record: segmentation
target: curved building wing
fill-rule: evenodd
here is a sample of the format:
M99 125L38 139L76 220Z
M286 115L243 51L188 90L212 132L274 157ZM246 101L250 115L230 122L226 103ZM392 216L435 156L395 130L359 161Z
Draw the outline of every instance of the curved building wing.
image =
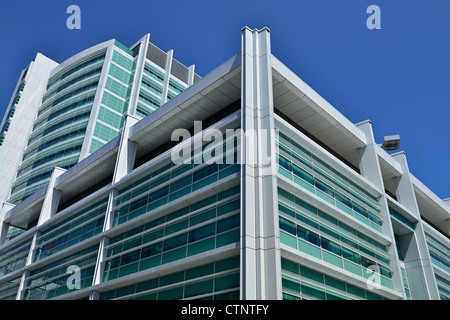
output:
M150 35L146 35L131 50L116 40L112 40L96 45L77 54L54 68L50 73L34 123L13 184L8 202L16 203L25 199L31 194L48 184L54 168L68 169L120 134L127 116L133 116L139 119L145 117L182 91L188 86L190 70L172 58L173 52L165 53L147 41ZM179 75L182 79L177 78L174 73Z

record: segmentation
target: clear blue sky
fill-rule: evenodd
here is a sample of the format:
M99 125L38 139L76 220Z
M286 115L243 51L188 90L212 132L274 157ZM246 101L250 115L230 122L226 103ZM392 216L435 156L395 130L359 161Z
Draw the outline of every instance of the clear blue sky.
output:
M115 38L129 47L147 33L151 34L150 41L165 51L174 49L174 57L185 65L195 64L197 73L203 76L240 51L240 31L242 27L259 28L270 27L273 54L354 123L371 119L376 139L381 144L384 135L401 134L401 148L407 155L410 171L442 199L450 196L450 0L397 0L393 1L371 0L258 0L223 0L156 1L150 0L68 1L60 0L20 1L2 0L0 6L0 114L4 113L21 70L40 52L58 62L62 62L76 53L98 43ZM81 10L81 30L66 29L67 6L77 4ZM369 5L378 5L381 10L381 30L369 30L366 26L367 15L366 10Z

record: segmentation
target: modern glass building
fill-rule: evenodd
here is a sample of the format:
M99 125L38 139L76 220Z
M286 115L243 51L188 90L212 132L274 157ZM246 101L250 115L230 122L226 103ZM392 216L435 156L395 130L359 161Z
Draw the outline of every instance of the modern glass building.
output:
M125 117L129 115L141 119L175 96L200 77L193 73L194 67L187 68L173 58L173 50L166 53L149 43L147 35L129 49L116 40L107 41L83 51L58 65L55 62L49 74L42 74L44 87L38 92L39 107L33 110L33 122L25 149L16 172L8 202L15 204L23 200L49 182L54 166L68 169L120 134L122 130ZM20 100L22 91L27 88L24 76L22 76L3 128L2 139L6 138L8 126L15 111L15 107ZM17 121L21 120L21 116L16 116Z
M202 78L173 59L173 51L165 53L150 43L148 34L128 49L113 39L78 54L59 65L47 59L48 67L41 77L43 82L21 149L10 183L2 192L5 196L0 218L0 299L36 300L57 299L122 300L215 299L334 299L445 300L450 298L450 202L440 199L409 172L405 152L388 153L375 142L370 121L353 124L271 54L269 29L253 30L245 28L241 31L242 51ZM19 114L14 109L17 98L25 95L29 82L23 72L2 124L3 145L0 149L0 160L7 159L9 134Z

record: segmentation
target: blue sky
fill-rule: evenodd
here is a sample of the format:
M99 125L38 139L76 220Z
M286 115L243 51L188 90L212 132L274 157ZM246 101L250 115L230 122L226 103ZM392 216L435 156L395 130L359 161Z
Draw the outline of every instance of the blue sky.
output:
M21 70L40 52L58 62L62 62L76 53L98 43L114 38L129 47L147 33L151 34L150 41L165 51L174 49L174 57L185 65L195 64L197 73L203 76L240 51L240 31L242 27L259 28L266 26L271 29L272 53L350 120L355 123L368 119L372 121L376 141L381 143L385 135L400 134L402 150L406 152L410 171L441 198L450 197L450 39L450 0L397 0L393 1L371 0L261 0L221 1L213 0L165 1L139 0L79 1L48 0L34 1L28 0L16 1L6 0L0 2L0 115L5 112ZM70 30L66 28L67 8L72 3L81 8L81 30ZM381 8L381 30L370 30L366 27L367 9L372 4Z

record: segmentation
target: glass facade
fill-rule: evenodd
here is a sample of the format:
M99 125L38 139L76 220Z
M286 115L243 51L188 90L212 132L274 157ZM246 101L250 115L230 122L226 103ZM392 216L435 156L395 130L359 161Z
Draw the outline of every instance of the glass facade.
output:
M281 262L282 274L283 299L286 300L386 300L383 297L365 289L347 283L335 277L331 277L325 274L316 271L303 265L296 263L286 259L282 258Z
M305 253L364 278L369 278L374 270L378 270L380 277L380 284L392 289L392 273L389 265L390 259L384 246L345 224L333 218L296 197L279 188L279 212L280 242Z
M88 154L94 152L121 133L126 115L130 113L130 95L134 84L138 83L135 115L142 118L160 107L165 97L172 98L188 87L185 83L162 68L147 55L140 58L138 49L132 50L115 40L103 47L80 58L50 77L44 94L8 200L11 204L17 204L48 183L55 166L68 170L79 161L83 146L87 144ZM70 265L81 266L81 288L91 286L100 242L104 234L109 198L105 194L102 200L98 200L81 210L63 210L64 218L55 223L45 224L32 233L23 229L10 226L3 242L9 249L0 251L0 298L15 300L29 254L32 260L21 297L29 300L53 298L69 293L67 283L69 276L66 271ZM183 257L182 249L185 257L239 242L239 189L231 188L199 203L183 208L183 214L176 218L173 212L163 221L161 217L138 228L112 237L107 248L106 269L103 282L126 274L138 261L141 270L149 267L149 261L156 261L153 248L159 248L160 265ZM175 166L171 165L125 188L120 188L111 212L112 228L120 228L123 223L150 212L157 212L160 207L238 172L239 166L218 165L200 166ZM209 292L218 297L236 296L238 284L228 288L221 283L231 275L220 266L226 263L212 264L213 270L208 281L217 282ZM192 283L186 286L186 296L203 290L203 284L192 278ZM26 83L24 76L15 97L9 116L11 119ZM142 78L135 81L137 61L144 60ZM0 146L11 122L7 120L2 128ZM130 242L136 244L137 239L128 239L132 236L140 238L141 243L130 248ZM163 234L157 242L150 239L160 234L160 228ZM132 262L137 251L140 259ZM1 278L6 276L11 279L3 283ZM182 225L184 232L176 232ZM168 293L160 292L161 297ZM88 135L88 126L92 127Z
M240 187L235 186L169 214L163 215L138 227L111 237L108 245L104 247L107 255L103 261L104 269L101 282L106 282L178 260L216 249L231 244L239 245L240 237ZM71 292L69 284L70 280L69 266L77 266L80 270L80 279L73 285L78 285L77 290L92 286L100 239L88 240L103 232L108 197L81 210L70 212L70 216L55 224L42 226L37 234L33 262L30 266L30 272L26 279L23 300L44 300L54 298ZM239 295L239 257L237 256L186 270L102 293L99 299L176 299L180 298L223 299L237 299ZM2 275L19 270L24 267L31 247L31 237L6 251L2 256ZM0 294L6 299L15 299L17 293L19 280L5 282L0 288ZM123 195L117 197L117 202L124 201L124 196L133 201L133 191L142 186L142 180L127 187ZM74 253L70 248L79 246L84 241L94 242L98 244ZM34 269L34 265L41 260L46 261L53 255L64 257ZM139 216L128 216L127 221ZM116 228L121 224L115 224Z
M218 300L235 300L239 299L239 258L238 256L206 264L193 268L189 268L184 271L170 274L105 292L100 294L100 300L162 300L185 299Z
M7 248L0 251L0 300L15 300L20 286L23 271L26 265L32 242L32 237L27 237L11 245ZM8 281L1 281L1 279L6 277Z
M136 66L136 61L129 49L125 50L123 45L116 41L112 55L112 59L110 64L99 112L96 120L94 132L90 148L90 153L94 152L99 148L120 134L124 121L124 117L127 113L131 89L133 84L134 75Z
M157 219L137 228L112 238L107 249L107 257L103 281L110 280L187 257L232 243L239 242L239 188L238 187L223 192L163 217Z
M6 250L2 250L0 253L0 276L7 275L21 269L25 266L31 246L32 238L28 236L26 239L22 240L18 243L15 243Z
M430 256L433 264L448 273L450 273L450 248L440 241L436 239L436 237L431 236L429 233L425 232L426 239L429 251Z
M402 281L406 297L409 300L411 300L411 294L410 287L407 275L405 268L401 267Z
M139 272L145 272L184 259L201 257L216 251L219 255L216 262L209 262L194 268L186 267L184 271L162 276L100 293L100 299L239 299L240 277L239 256L220 259L221 249L228 250L239 247L240 239L240 187L236 180L223 179L239 175L240 164L170 164L155 163L160 168L132 183L122 182L117 187L117 193L113 197L111 212L111 227L106 232L107 242L102 248L104 254L100 284L129 277ZM45 223L34 233L35 243L24 286L22 300L44 300L54 298L93 286L95 268L99 255L100 242L104 234L109 198L104 197L85 206L81 210L68 208L56 214L65 216L56 222ZM3 274L22 272L31 249L32 237L8 249L3 257ZM162 207L212 185L222 184L227 180L227 187L211 196L195 201L193 197L188 204L168 211ZM15 282L4 282L5 299L16 299L18 287ZM147 217L144 223L135 228L122 231L124 223L138 220L143 216ZM73 284L69 270L75 265L79 269L79 278ZM224 146L224 150L233 153L236 159L237 151ZM228 153L216 157L225 159Z
M48 183L54 167L67 169L79 162L83 144L88 144L88 154L92 153L119 135L123 127L125 116L130 113L130 94L134 84L137 63L139 56L118 41L114 41L114 45L109 49L103 49L80 59L51 77L48 82L36 120L12 188L9 202L16 204ZM138 99L134 115L143 118L161 106L166 71L145 57L145 65L143 75L140 81ZM172 98L188 86L170 74L167 93ZM10 119L14 114L15 106L18 102L25 84L24 80L17 94L16 102L10 111ZM95 114L92 114L95 96L99 95L100 103ZM90 121L94 121L92 134L85 136ZM7 131L10 120L4 124L1 134L3 138ZM106 82L103 88L99 88L99 81L104 73ZM106 61L107 50L111 50L111 61Z
M193 164L178 166L172 166L171 164L153 174L151 178L144 178L145 183L141 183L129 190L119 193L119 197L116 203L113 225L117 225L157 208L165 204L175 200L199 189L238 172L240 169L239 165L229 165L225 164L221 165L215 164L206 166L197 170Z
M382 220L379 213L380 209L376 198L359 185L352 181L317 157L309 152L294 141L285 136L282 132L279 132L277 143L279 152L277 156L279 174L291 180L303 188L318 196L344 212L352 216L376 230L382 233Z
M108 199L107 198L83 210L76 213L71 217L46 230L42 230L37 238L36 251L34 257L34 261L38 261L61 251L93 236L102 232L104 224L104 219L106 211L106 204Z
M389 212L391 216L401 223L406 226L410 229L413 230L415 229L415 225L395 210L389 207Z
M98 246L94 246L62 259L39 268L31 271L27 279L24 289L24 300L44 300L56 297L69 292L71 287L69 284L71 275L68 271L70 266L75 265L80 269L80 277L79 282L73 284L82 289L92 285L93 276L98 252Z
M435 274L435 277L437 284L441 300L450 300L450 281L442 276Z
M9 202L16 203L24 199L47 183L55 166L67 169L78 162L85 134L105 57L105 50L84 58L61 71L51 78L47 87L47 91L44 95L32 132L12 189Z
M12 279L12 280L0 284L0 300L15 300L18 292L21 280L21 275L20 277Z
M157 109L161 105L162 99L165 74L165 71L147 59L146 58L143 75L140 87L140 90L137 107L137 116L144 117Z

